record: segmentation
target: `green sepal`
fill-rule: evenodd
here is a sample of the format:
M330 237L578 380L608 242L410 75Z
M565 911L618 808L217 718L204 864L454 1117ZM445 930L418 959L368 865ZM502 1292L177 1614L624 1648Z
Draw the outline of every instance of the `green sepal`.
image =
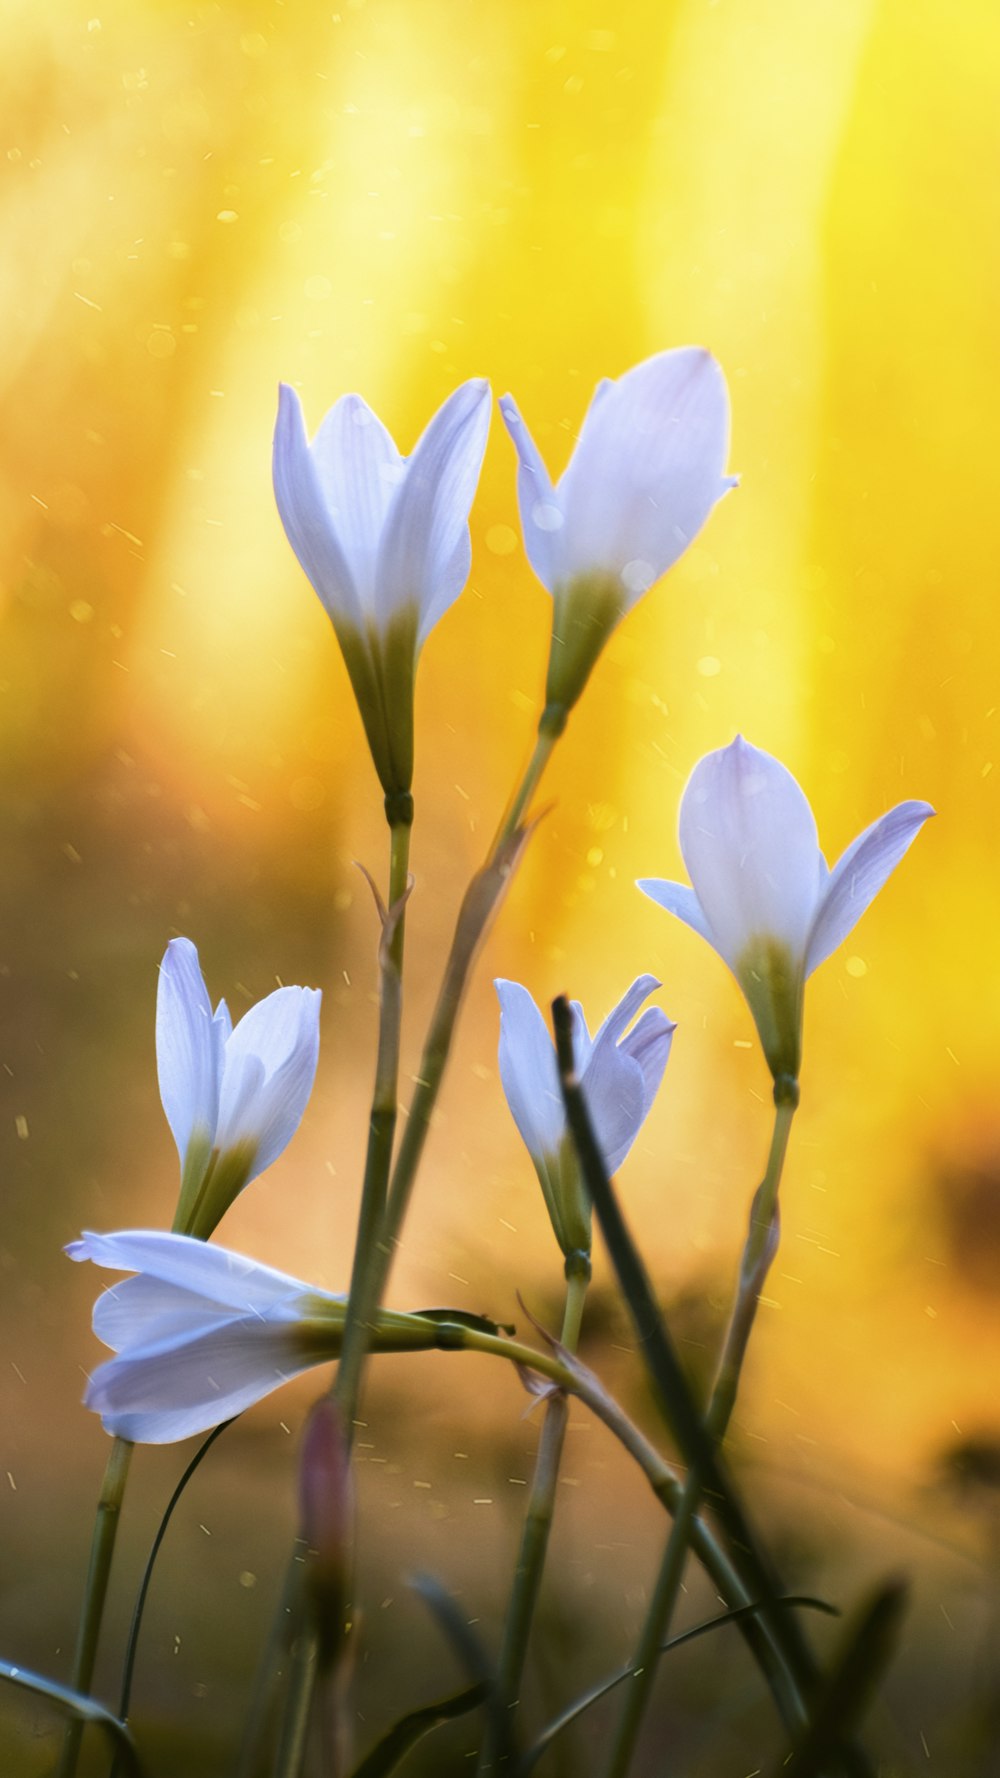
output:
M568 712L579 698L594 666L610 635L628 608L627 596L619 575L605 570L578 575L555 588L553 599L553 627L546 685L546 705Z
M735 971L755 1021L767 1062L775 1079L786 1077L796 1081L800 1070L804 990L804 976L801 960L794 958L788 946L767 934L751 939L738 960Z

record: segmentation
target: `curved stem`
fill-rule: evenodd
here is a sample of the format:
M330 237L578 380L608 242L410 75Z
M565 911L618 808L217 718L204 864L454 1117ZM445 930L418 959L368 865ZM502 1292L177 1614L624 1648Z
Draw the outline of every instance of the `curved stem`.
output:
M754 1197L733 1310L706 1418L706 1429L714 1447L722 1442L730 1418L759 1297L778 1242L778 1193L797 1096L777 1096L770 1152L764 1178ZM703 1468L696 1463L691 1470L667 1543L637 1647L630 1663L632 1678L621 1709L606 1770L606 1778L626 1778L657 1673L658 1660L681 1587L691 1532L704 1485ZM800 1727L809 1720L800 1700Z
M77 1693L90 1695L117 1534L133 1445L126 1440L115 1438L107 1462L98 1502L72 1672L72 1689ZM75 1717L66 1727L56 1778L73 1778L77 1768L84 1724Z

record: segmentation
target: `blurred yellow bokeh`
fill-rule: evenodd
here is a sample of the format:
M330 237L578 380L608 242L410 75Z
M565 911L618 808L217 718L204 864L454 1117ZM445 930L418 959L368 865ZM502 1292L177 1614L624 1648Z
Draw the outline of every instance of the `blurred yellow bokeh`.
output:
M671 344L704 343L724 364L733 403L732 467L742 478L685 558L617 632L571 722L539 801L550 807L480 965L393 1289L397 1301L454 1299L507 1317L517 1290L558 1289L558 1258L496 1079L494 974L579 996L598 1020L638 972L653 970L679 1029L663 1093L621 1183L665 1291L727 1291L768 1134L768 1082L738 990L706 946L635 894L636 875L679 875L676 803L693 762L740 731L787 762L812 800L828 857L901 797L927 797L939 811L882 897L809 987L803 1097L785 1181L783 1244L737 1418L737 1436L792 1471L897 1497L962 1438L1000 1437L1000 1203L997 523L1000 19L991 0L631 0L344 0L330 7L105 0L16 2L4 11L0 560L6 1146L6 1343L22 1370L53 1380L61 1442L76 1437L88 1280L65 1281L59 1247L81 1224L169 1223L176 1166L156 1097L151 1024L157 960L177 930L197 940L211 988L245 1005L282 977L326 988L320 1084L290 1155L235 1210L222 1233L281 1266L344 1284L363 1153L375 986L373 915L354 858L385 880L380 796L329 623L284 540L270 491L270 441L278 378L296 384L312 428L344 390L359 389L407 450L445 394L471 374L513 391L554 472L562 469L594 383ZM421 657L404 1070L412 1075L456 905L530 747L543 680L550 604L522 555L510 444L495 422L473 518L473 579ZM53 1446L12 1393L20 1452ZM42 1312L54 1353L33 1361L25 1320Z

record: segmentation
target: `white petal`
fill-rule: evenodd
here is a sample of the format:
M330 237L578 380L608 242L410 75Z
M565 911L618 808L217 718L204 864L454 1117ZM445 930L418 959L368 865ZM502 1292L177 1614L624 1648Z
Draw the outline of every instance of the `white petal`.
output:
M276 503L289 542L305 572L333 620L345 620L356 632L364 630L364 612L345 552L341 545L320 484L319 473L308 444L303 415L297 394L288 385L281 385L273 451L273 480Z
M302 1281L219 1245L157 1230L133 1230L102 1234L86 1230L80 1240L69 1245L65 1252L76 1261L88 1260L107 1269L144 1273L178 1289L211 1299L237 1312L260 1315L305 1294L315 1297L327 1294Z
M565 556L562 569L567 576L603 569L622 574L626 592L636 597L678 559L733 481L725 473L729 444L729 403L724 377L716 361L702 348L688 347L662 353L627 371L591 404L574 454L558 489L565 518Z
M716 948L714 937L697 896L691 887L668 880L654 879L638 879L636 886L652 900L676 916Z
M602 1023L594 1039L594 1048L607 1044L616 1044L649 995L661 986L660 981L651 975L643 975L636 979L619 1002Z
M347 394L327 413L311 446L321 494L364 613L374 619L376 612L375 580L378 553L388 510L405 474L403 460L386 428L359 395Z
M430 422L405 465L405 472L388 512L378 559L375 616L380 629L398 612L413 603L419 611L419 642L464 588L471 557L468 528L469 513L479 477L490 420L490 386L482 379L471 379L453 393Z
M320 991L298 987L280 988L249 1009L226 1044L216 1143L221 1152L244 1141L255 1142L257 1150L250 1178L257 1176L279 1156L299 1125L312 1088L318 1059Z
M501 979L494 982L501 1006L499 1070L507 1101L522 1139L536 1163L557 1153L565 1128L565 1116L554 1045L538 1008L529 992L518 983Z
M219 1044L210 1000L203 979L195 946L187 938L176 938L169 943L160 967L157 996L156 1019L157 1066L161 1099L182 1163L192 1134L196 1128L211 1142L218 1116L219 1070Z
M644 1088L644 1117L648 1114L661 1082L670 1051L676 1026L660 1008L649 1008L622 1041L622 1049L638 1063L642 1071Z
M525 549L534 572L550 593L562 576L564 515L560 500L545 465L512 397L506 394L500 401L501 414L518 455L518 498Z
M293 1324L275 1325L254 1317L233 1317L192 1337L170 1340L135 1356L116 1357L99 1366L91 1376L85 1398L86 1405L100 1414L107 1431L135 1442L166 1443L204 1432L239 1413L318 1360L304 1355Z
M231 1318L233 1312L231 1307L146 1274L140 1274L117 1281L104 1290L94 1306L92 1325L97 1338L117 1352L152 1345L200 1330L217 1320Z
M609 1174L619 1167L626 1156L649 1109L666 1063L673 1028L658 1009L651 1009L628 1036L621 1035L650 993L660 986L656 978L646 974L635 981L598 1030L582 1084ZM666 1045L662 1043L662 1027L667 1026Z
M902 858L922 825L935 812L928 803L908 800L897 806L872 824L848 847L830 874L824 895L809 938L806 961L807 975L825 960L847 936Z
M825 874L812 811L794 777L776 760L738 737L729 747L705 756L694 769L682 799L679 824L681 850L714 945L734 970L751 939L772 938L787 948L793 960L804 957Z
M600 1046L596 1043L581 1084L597 1142L609 1175L617 1171L635 1139L644 1117L644 1082L642 1068L625 1051L610 1043Z

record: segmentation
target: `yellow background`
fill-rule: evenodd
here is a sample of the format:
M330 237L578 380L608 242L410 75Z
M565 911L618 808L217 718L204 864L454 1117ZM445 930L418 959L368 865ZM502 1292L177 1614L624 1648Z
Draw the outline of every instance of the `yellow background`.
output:
M665 1295L714 1340L768 1133L767 1081L742 1000L717 958L631 888L635 875L679 875L676 803L694 760L739 730L786 761L811 797L828 857L902 796L928 797L939 811L863 924L809 986L803 1097L784 1186L784 1237L736 1420L736 1441L777 1473L935 1525L950 1509L927 1489L957 1440L998 1436L1000 1224L996 460L1000 31L989 1L639 0L612 8L585 0L377 0L332 7L62 1L4 9L0 541L4 1202L7 1522L27 1548L40 1535L56 1452L79 1452L81 1539L104 1440L76 1405L94 1282L57 1257L78 1227L170 1222L177 1165L156 1096L152 1032L157 960L175 931L197 940L210 987L239 1010L282 978L325 987L321 1072L306 1123L285 1159L237 1205L220 1236L334 1288L345 1283L364 1137L375 980L373 915L354 858L385 878L379 794L328 622L284 541L269 489L270 436L279 377L299 387L312 429L344 390L359 389L407 450L444 395L470 374L514 392L554 472L562 469L594 382L670 344L709 345L730 380L737 491L612 641L571 724L539 801L552 804L481 964L393 1288L398 1302L451 1301L509 1317L517 1288L556 1313L558 1257L496 1081L494 973L580 996L596 1024L636 973L654 970L679 1031L662 1094L620 1183ZM528 750L544 672L549 604L519 549L512 451L496 420L473 516L473 579L421 659L405 1070L411 1075L454 910ZM496 1427L519 1401L478 1381L458 1414Z

